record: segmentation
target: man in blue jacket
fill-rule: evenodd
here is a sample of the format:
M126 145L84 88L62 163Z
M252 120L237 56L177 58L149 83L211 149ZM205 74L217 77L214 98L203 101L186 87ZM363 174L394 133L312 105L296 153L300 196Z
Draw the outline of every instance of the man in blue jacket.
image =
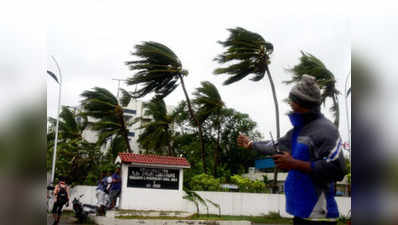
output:
M286 211L294 217L293 221L295 225L314 224L337 224L337 219L339 216L337 205L334 197L335 192L334 187L334 183L343 179L346 173L345 162L341 149L342 142L338 131L335 126L320 113L321 96L319 88L314 77L307 75L303 75L302 79L291 90L289 96L289 103L293 111L288 115L294 128L287 132L285 136L281 137L276 144L282 154L276 154L271 141L265 142L253 142L246 136L240 135L237 140L239 145L245 148L252 149L272 156L276 165L280 169L284 169L289 171L285 183L286 207Z

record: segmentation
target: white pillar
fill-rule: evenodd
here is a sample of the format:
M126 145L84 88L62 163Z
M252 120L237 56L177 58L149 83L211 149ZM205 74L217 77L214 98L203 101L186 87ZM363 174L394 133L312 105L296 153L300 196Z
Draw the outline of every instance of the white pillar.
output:
M178 189L180 192L183 191L183 168L180 168L179 171L179 189Z

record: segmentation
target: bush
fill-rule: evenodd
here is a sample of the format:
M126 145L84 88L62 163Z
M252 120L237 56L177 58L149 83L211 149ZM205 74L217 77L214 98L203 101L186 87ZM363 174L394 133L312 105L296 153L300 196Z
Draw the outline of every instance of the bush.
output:
M213 177L213 176L203 173L192 177L190 184L192 190L197 191L217 191L221 190L220 185L220 180Z
M247 178L245 178L239 175L235 175L231 177L231 181L235 184L238 185L240 193L241 192L260 193L265 193L266 191L264 182L258 180L254 181L251 180Z

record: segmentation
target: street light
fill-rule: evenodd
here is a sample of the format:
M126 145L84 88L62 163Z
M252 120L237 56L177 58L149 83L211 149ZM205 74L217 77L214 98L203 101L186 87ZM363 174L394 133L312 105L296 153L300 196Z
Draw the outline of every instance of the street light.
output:
M55 133L55 139L53 155L52 167L51 178L51 184L55 183L54 182L55 170L56 154L57 148L58 134L59 122L59 118L61 103L61 96L62 78L61 71L59 66L56 60L52 55L51 58L54 62L55 62L59 76L59 81L53 72L49 71L46 72L55 79L55 80L59 85L58 107L57 112L57 119Z

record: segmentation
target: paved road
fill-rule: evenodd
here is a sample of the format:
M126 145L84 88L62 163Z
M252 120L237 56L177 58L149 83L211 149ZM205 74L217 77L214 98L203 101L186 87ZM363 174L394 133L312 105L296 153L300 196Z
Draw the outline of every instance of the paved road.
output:
M60 223L59 221L58 225L66 225L77 224L77 219L75 218L71 215L63 215L61 218ZM54 220L52 216L53 215L48 214L47 219L47 225L52 225L54 221ZM84 224L78 224L81 225L86 225Z

